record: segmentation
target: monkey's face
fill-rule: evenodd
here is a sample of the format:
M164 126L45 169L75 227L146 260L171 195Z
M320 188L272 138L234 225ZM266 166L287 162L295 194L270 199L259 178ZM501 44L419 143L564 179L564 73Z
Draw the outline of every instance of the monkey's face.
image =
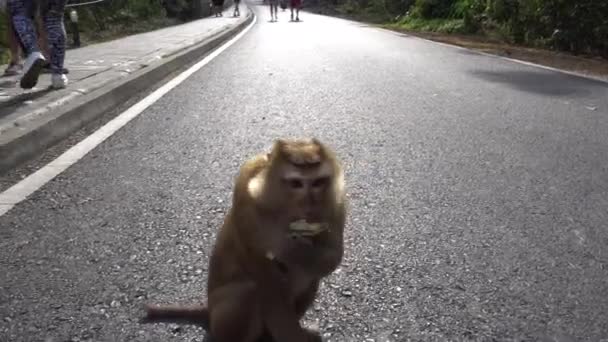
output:
M309 222L321 222L324 218L323 214L327 211L328 199L332 182L332 175L331 168L327 165L322 164L317 167L310 169L303 169L296 166L289 165L285 165L285 171L281 179L284 198L286 207L291 208L290 213L294 220L304 219Z
M266 180L267 189L273 200L273 206L286 213L289 219L295 221L303 219L310 223L317 223L324 222L331 215L335 198L333 191L333 184L337 173L335 160L329 158L323 145L315 139L305 139L303 140L277 140L272 151L268 156L270 171Z

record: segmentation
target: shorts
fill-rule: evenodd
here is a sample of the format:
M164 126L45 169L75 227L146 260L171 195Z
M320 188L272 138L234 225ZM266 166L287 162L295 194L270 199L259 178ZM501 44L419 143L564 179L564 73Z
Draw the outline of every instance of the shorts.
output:
M301 4L301 0L290 0L290 4L291 8L300 8Z

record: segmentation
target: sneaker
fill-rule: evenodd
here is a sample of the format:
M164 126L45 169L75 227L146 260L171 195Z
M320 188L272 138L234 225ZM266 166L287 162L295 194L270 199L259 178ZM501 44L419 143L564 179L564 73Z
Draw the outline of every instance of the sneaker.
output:
M68 83L68 77L63 74L53 74L51 78L51 88L56 89L62 89L66 87Z
M26 89L30 89L34 87L38 82L38 78L42 69L46 62L44 56L39 52L32 52L27 58L25 62L24 69L24 73L20 81L21 88Z
M3 76L13 76L17 75L21 73L23 69L23 65L18 63L10 63L8 67L6 68L4 73Z

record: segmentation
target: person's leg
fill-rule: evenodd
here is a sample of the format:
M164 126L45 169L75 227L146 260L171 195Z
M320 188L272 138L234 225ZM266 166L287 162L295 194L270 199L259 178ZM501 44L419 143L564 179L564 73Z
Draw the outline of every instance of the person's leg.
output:
M36 15L34 20L36 24L36 30L38 37L38 45L40 49L42 54L44 55L46 59L50 59L50 54L48 40L48 34L47 34L43 17L42 12L38 11Z
M24 66L24 72L20 82L20 86L25 89L29 89L36 86L40 72L46 61L39 49L35 29L31 19L31 9L33 5L33 0L8 0L7 4L13 27L24 51L27 56Z
M28 55L39 50L35 29L28 12L28 8L33 0L8 0L7 4L8 6L8 11L11 21L11 26L20 42L25 54Z
M66 0L48 0L48 6L42 9L44 18L44 22L48 38L49 51L50 57L50 65L52 76L52 84L54 88L64 88L67 84L67 78L63 73L63 67L65 59L66 41L66 33L63 18Z
M9 47L10 55L10 61L8 66L5 71L3 76L13 76L18 74L22 71L23 67L21 63L21 48L20 43L13 28L12 22L10 16L7 12L7 39Z
M294 11L293 0L291 1L292 3L290 5L291 17L292 22L294 19Z
M270 0L269 3L271 17L271 21L274 21L273 8L272 1L274 0Z
M10 62L14 64L19 64L21 59L21 47L19 39L17 38L16 33L13 28L12 21L10 19L10 15L7 14L7 37L10 53Z

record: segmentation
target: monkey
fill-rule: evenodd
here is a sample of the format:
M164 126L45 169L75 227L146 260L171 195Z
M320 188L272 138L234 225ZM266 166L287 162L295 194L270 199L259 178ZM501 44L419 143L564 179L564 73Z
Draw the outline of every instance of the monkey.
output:
M300 321L315 301L321 281L335 271L342 261L344 250L344 231L347 208L344 172L340 162L332 150L315 138L305 139L275 139L270 152L256 155L245 161L238 171L233 189L231 206L217 235L209 261L207 289L207 304L189 305L146 305L147 321L183 320L203 325L213 339L222 342L312 342L322 341L319 331L299 325Z

